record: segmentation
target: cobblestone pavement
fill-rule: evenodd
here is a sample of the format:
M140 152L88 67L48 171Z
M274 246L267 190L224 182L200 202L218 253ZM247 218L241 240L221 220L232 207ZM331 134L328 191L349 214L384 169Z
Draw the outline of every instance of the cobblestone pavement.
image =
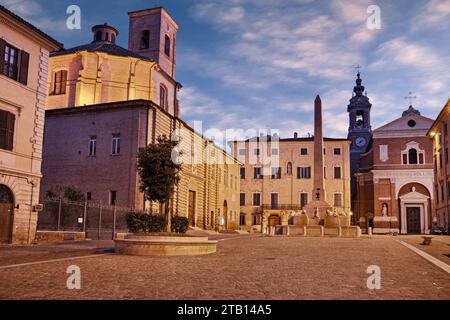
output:
M0 267L0 299L7 299L450 299L450 275L438 268L388 236L377 236L370 239L314 238L292 237L262 237L250 236L226 237L226 241L219 241L218 252L212 255L188 257L151 257L121 256L113 254L97 255L92 254L92 258L53 262L5 269ZM81 270L81 290L66 289L66 270L69 265L78 265ZM381 269L381 290L369 290L366 285L368 275L366 271L369 265L378 265ZM0 261L16 250L6 253L0 248Z
M399 240L402 240L410 244L440 260L450 265L450 236L444 235L431 235L432 239L431 245L422 245L423 240L422 236L418 235L411 235L406 236L398 236Z

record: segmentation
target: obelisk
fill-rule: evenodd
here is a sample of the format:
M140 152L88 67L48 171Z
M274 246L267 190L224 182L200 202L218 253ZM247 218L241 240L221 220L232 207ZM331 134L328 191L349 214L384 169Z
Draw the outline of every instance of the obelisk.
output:
M323 146L323 140L322 117L322 103L319 95L317 95L315 100L314 115L314 172L313 170L314 183L313 196L315 201L325 200L324 185L324 169Z
M307 204L304 208L310 219L310 225L318 224L321 220L325 218L328 210L331 210L331 206L327 202L325 198L324 177L324 166L323 143L323 134L322 111L322 103L318 94L315 100L314 117L314 150L313 180L312 201Z

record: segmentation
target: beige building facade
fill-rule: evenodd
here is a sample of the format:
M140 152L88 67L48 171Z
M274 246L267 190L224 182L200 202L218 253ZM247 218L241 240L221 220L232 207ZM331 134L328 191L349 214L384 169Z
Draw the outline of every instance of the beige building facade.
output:
M74 185L87 194L89 200L158 212L159 208L156 204L146 203L139 189L139 178L137 172L137 156L139 149L156 142L157 137L164 135L178 140L183 162L180 181L170 204L171 214L187 216L192 226L208 229L227 229L236 227L239 214L239 162L193 129L179 117L179 106L177 94L181 86L174 78L175 71L176 33L178 26L163 7L130 13L130 28L129 49L122 48L114 43L120 32L106 24L94 26L92 43L54 53L50 56L48 80L47 119L44 144L43 178L41 197L45 196L45 191L56 185Z
M61 49L62 45L32 25L0 5L0 243L11 243L15 244L30 243L34 240L38 212L40 180L42 176L41 171L42 149L47 74L49 52Z
M298 137L296 133L293 138L280 138L276 136L271 136L249 139L245 141L235 141L232 146L234 154L238 160L245 164L241 167L240 180L241 184L240 197L241 212L240 225L242 229L249 229L260 230L261 220L261 214L263 210L286 210L293 211L306 210L308 204L317 199L314 178L314 137ZM350 214L350 141L343 139L323 138L323 157L324 161L323 174L323 200L330 205L332 211L339 214L343 212ZM279 221L271 222L275 225L282 225L281 216Z
M450 233L450 173L449 156L450 138L448 128L450 124L450 99L449 99L432 125L427 134L432 140L433 146L434 174L434 186L433 190L436 204L436 214L432 221L432 226L442 228L448 233Z

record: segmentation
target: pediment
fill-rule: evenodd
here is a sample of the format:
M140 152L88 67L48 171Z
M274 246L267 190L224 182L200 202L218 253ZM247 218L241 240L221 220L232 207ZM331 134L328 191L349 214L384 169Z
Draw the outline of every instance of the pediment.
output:
M423 116L415 114L408 114L408 115L401 117L390 122L374 130L374 133L378 133L398 131L410 131L423 130L427 131L432 125L434 121L433 120ZM415 124L414 126L410 126L410 121L413 120Z
M423 194L416 191L412 191L400 197L398 197L402 200L410 200L421 201L425 201L429 199L429 197Z

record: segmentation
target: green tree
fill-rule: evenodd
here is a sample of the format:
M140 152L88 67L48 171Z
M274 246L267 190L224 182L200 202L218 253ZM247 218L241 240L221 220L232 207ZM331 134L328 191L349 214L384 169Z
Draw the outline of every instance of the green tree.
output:
M140 177L140 189L144 194L146 200L153 201L160 203L165 220L166 231L171 232L171 220L169 206L169 202L174 192L174 187L179 181L179 172L181 169L181 164L172 160L172 154L178 142L169 140L166 135L158 137L156 144L150 144L139 152L137 169Z

